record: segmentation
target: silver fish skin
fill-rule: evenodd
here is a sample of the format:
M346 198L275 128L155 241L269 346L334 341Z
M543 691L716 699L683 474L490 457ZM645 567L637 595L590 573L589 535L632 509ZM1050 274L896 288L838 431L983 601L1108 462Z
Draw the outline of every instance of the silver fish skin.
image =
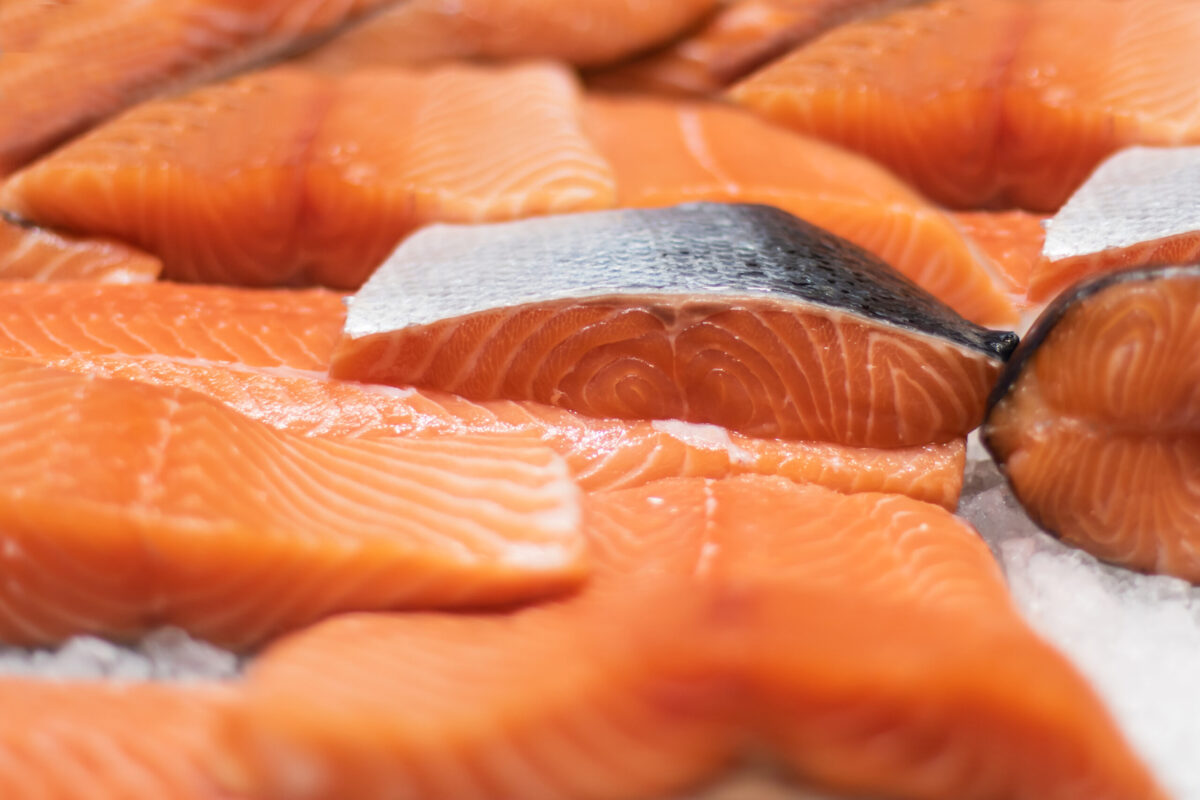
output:
M1095 254L1186 234L1200 233L1200 147L1139 147L1122 150L1101 164L1046 225L1047 232L1042 255L1050 261Z
M552 216L487 225L434 225L420 231L401 244L352 299L344 332L350 338L429 324L497 308L625 296L684 296L696 300L743 300L755 298L814 305L945 340L1000 360L1007 359L1019 341L1013 332L989 330L969 322L876 257L856 245L773 207L750 204L694 203L665 208L604 211Z

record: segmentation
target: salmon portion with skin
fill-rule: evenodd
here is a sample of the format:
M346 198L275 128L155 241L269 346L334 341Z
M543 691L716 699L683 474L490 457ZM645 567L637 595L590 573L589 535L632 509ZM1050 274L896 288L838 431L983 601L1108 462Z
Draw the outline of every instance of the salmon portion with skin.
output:
M969 319L982 324L1005 325L1017 320L1013 302L972 252L970 244L942 212L879 166L851 153L770 125L739 109L713 104L658 99L597 96L587 97L584 106L585 132L614 169L620 207L656 207L697 200L764 203L775 206L865 247Z
M750 749L764 748L821 787L876 796L991 798L1164 798L1082 678L1020 621L987 547L972 530L943 510L904 498L867 494L847 496L774 478L744 477L720 481L674 480L588 498L586 518L596 564L595 580L573 599L508 614L473 618L435 614L352 616L332 620L275 644L250 670L245 703L232 711L225 727L238 760L226 787L255 796L302 798L388 798L399 786L411 798L627 798L675 796L714 777Z
M957 207L1008 205L1042 212L1055 211L1106 156L1130 144L1171 145L1200 141L1195 109L1200 91L1179 66L1191 61L1200 27L1200 10L1188 0L1098 0L1087 4L1088 25L1079 27L1080 4L1075 0L937 0L839 28L752 75L732 90L734 100L782 124L842 144L878 159L936 201Z
M1191 266L1124 271L1090 280L1059 296L1038 321L997 389L984 430L986 444L1032 518L1050 532L1104 560L1136 569L1200 581L1200 542L1194 522L1200 511L1195 484L1200 451L1195 432L1200 364L1196 344L1200 329L1200 268Z
M287 291L240 289L160 283L129 286L71 283L0 282L0 357L42 361L86 355L115 355L189 359L322 372L327 369L344 322L346 309L339 294L323 290Z
M37 223L133 243L162 258L165 278L260 286L316 282L341 288L356 288L406 234L431 221L477 222L613 206L615 190L609 168L579 130L577 82L563 67L545 64L498 68L452 66L426 73L376 72L334 80L293 68L261 72L139 107L70 144L12 178L0 190L0 206Z
M173 625L232 649L247 647L340 610L502 605L551 595L577 586L584 572L578 491L560 458L535 440L495 436L383 441L302 437L272 429L195 392L84 376L26 362L0 360L0 560L6 580L0 585L0 640L21 645L49 644L83 632L130 639L157 625Z
M144 0L117 4L106 0L75 0L71 2L34 2L6 0L4 16L0 18L0 47L4 54L0 67L0 176L5 175L101 120L141 101L272 57L312 37L322 35L394 0L320 0L249 2L242 0ZM86 71L76 68L86 62Z
M155 257L114 241L102 239L86 239L61 235L32 225L24 225L0 213L0 280L61 281L91 281L122 284L152 282L157 278L162 268L161 262Z
M568 4L547 0L464 0L452 4L438 0L408 0L345 33L301 60L305 66L336 74L363 68L407 66L459 59L495 59L548 58L584 66L609 63L665 42L691 27L717 5L717 0L679 0L667 3L647 3L636 0L576 0Z
M171 685L76 682L59 683L43 680L0 678L0 703L5 711L0 723L0 792L4 797L46 800L72 800L83 797L107 800L241 800L220 790L214 777L216 765L227 759L218 735L219 724L237 695L233 689L216 685Z
M355 297L330 371L333 377L451 392L473 399L534 400L592 416L628 419L673 419L716 424L747 435L803 439L859 447L902 448L959 439L981 422L985 397L1016 336L974 326L862 249L776 209L764 206L701 203L664 209L611 211L484 226L436 226L409 238ZM451 269L459 276L453 285L440 280ZM545 264L561 265L548 275Z
M800 482L815 482L843 492L882 491L903 494L954 509L961 490L966 448L961 440L901 449L856 448L815 442L746 437L711 425L695 425L674 421L646 422L591 418L536 402L494 401L474 402L447 393L382 387L224 364L147 357L81 356L48 359L51 366L85 374L191 389L214 398L245 415L273 427L308 436L338 436L379 439L494 434L536 437L565 458L575 480L588 492L637 486L667 477L724 477L739 474L774 474Z
M1125 149L1103 163L1049 222L1043 257L1032 277L1029 294L1036 300L1047 301L1081 278L1146 265L1184 265L1200 260L1200 190L1200 147L1172 148L1135 148Z
M632 61L593 73L587 78L590 86L618 91L667 93L703 96L716 93L760 66L830 29L865 14L880 12L909 0L733 0L724 4L702 27L681 40Z

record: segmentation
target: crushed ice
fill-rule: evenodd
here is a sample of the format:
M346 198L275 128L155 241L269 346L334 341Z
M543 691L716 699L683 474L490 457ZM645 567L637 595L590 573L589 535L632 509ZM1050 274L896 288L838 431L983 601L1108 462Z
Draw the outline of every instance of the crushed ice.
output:
M234 654L190 637L187 633L175 628L161 628L147 635L135 646L122 646L97 637L79 636L72 638L56 649L28 649L0 647L0 675L32 675L57 680L105 679L123 681L161 680L166 681L224 680L235 677L241 672L239 658Z

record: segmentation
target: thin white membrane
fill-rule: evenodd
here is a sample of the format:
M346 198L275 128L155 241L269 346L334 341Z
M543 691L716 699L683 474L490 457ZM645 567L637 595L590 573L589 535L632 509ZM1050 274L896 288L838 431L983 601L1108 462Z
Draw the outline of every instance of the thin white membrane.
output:
M979 443L977 432L969 438L966 477L959 513L979 530L1003 566L1018 608L1033 627L1071 659L1105 701L1131 742L1175 800L1200 800L1200 761L1194 757L1200 737L1200 691L1196 690L1200 667L1200 588L1172 577L1144 575L1103 563L1041 531L1024 512L1001 475Z
M1200 589L1175 578L1142 575L1104 564L1040 531L1028 518L973 433L969 441L966 478L959 512L979 530L1005 569L1017 606L1036 630L1068 656L1095 687L1135 747L1176 800L1200 800L1200 762L1194 758L1196 742L1200 742L1200 692L1195 688L1200 671ZM132 681L224 680L237 677L245 663L237 655L193 639L177 629L164 628L147 635L134 647L119 646L94 637L76 637L55 650L34 650L0 647L0 675L35 675L57 680L99 678ZM679 800L820 800L826 796L788 786L752 767L700 792L680 794Z

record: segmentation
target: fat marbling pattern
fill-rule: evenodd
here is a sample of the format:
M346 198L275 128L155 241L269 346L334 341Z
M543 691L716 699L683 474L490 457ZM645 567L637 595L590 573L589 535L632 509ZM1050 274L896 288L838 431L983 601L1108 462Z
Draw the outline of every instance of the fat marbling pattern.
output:
M493 309L574 299L638 295L682 295L699 298L764 298L805 303L851 313L873 321L945 339L1004 361L1018 344L1015 333L991 330L972 324L864 249L773 207L749 204L694 203L665 208L588 212L485 225L434 225L415 234L401 245L352 300L344 332L351 337L423 325Z

